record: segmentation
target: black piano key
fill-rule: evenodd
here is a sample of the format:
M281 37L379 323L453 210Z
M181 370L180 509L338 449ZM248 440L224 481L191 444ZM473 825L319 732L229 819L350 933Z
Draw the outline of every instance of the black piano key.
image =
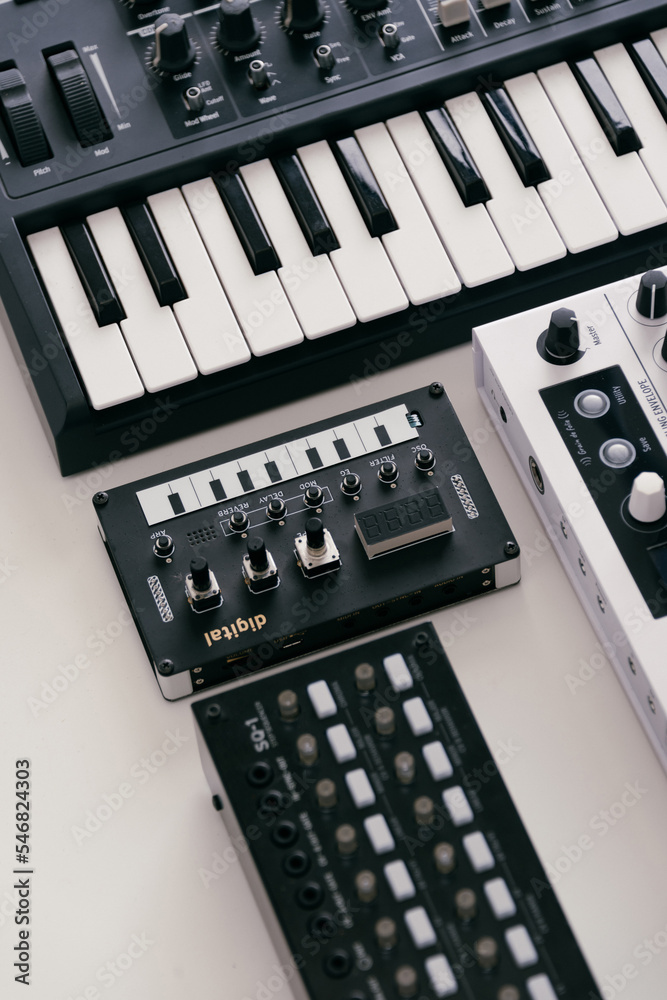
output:
M328 253L339 248L339 244L313 187L297 155L286 155L272 161L278 177L313 255Z
M265 464L265 468L271 482L272 483L276 483L281 481L282 477L277 465L274 461L270 461Z
M210 487L212 492L214 496L217 501L222 501L226 499L226 494L221 482L219 479L214 479L210 481Z
M349 458L351 454L348 447L343 439L339 438L334 440L333 444L338 454L339 458L343 460Z
M629 45L629 52L645 84L663 117L667 122L667 65L651 39L647 38Z
M253 270L256 275L278 270L282 266L279 257L273 246L242 178L239 173L217 178L213 175L214 180Z
M377 425L374 429L379 442L381 446L386 446L391 444L391 440L389 435L384 425Z
M424 120L436 147L465 205L469 207L489 201L491 197L485 182L464 143L450 115L443 106L424 113Z
M95 316L100 327L119 323L126 317L110 277L88 227L82 223L72 223L62 227L61 231Z
M171 506L174 514L181 514L185 512L185 508L179 493L175 492L168 495L168 499Z
M584 94L617 155L638 151L642 148L642 144L620 102L596 60L592 57L573 63L573 70Z
M551 179L549 171L522 120L507 91L502 87L495 87L482 92L481 99L497 132L525 186L530 187Z
M249 473L245 470L241 470L237 475L242 488L246 492L250 492L255 488Z
M353 136L334 142L332 147L340 167L371 236L380 237L398 228L391 211L357 140Z
M133 203L122 208L122 213L128 228L160 305L169 307L178 301L184 300L187 296L175 266L170 257L156 223L146 203Z
M313 469L318 469L322 467L323 463L319 454L317 448L310 448L306 450L306 455Z

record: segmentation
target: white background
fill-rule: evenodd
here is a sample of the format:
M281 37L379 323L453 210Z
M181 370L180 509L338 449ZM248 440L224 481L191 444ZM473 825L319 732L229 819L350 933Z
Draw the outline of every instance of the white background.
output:
M216 875L227 840L199 764L189 699L171 704L162 699L126 607L98 533L90 497L96 489L111 487L329 416L442 379L523 549L523 581L516 587L431 615L492 751L498 751L501 770L544 863L555 866L558 894L606 1000L665 1000L667 976L667 781L609 665L602 659L597 642L474 391L470 345L320 395L135 457L101 473L61 478L5 338L0 335L0 470L0 631L1 641L0 756L0 997L39 1000L258 1000L276 959L238 863ZM32 761L32 834L31 987L14 983L13 817L14 762L25 757ZM85 819L105 804L105 796L119 807L88 836ZM639 798L631 807L619 805L627 784L638 784ZM611 827L602 816L611 809L619 818ZM292 1000L287 986L277 992L281 1000ZM573 849L582 836L589 850Z

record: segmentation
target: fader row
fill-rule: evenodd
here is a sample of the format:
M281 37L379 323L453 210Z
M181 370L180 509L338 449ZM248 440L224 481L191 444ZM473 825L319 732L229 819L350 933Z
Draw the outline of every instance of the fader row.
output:
M93 408L103 409L267 355L365 323L507 276L667 223L667 28L631 46L613 45L571 65L564 62L506 81L504 85L454 98L423 115L413 112L356 130L353 137L304 145L292 155L245 164L237 173L223 173L148 197L146 203L116 207L28 236L28 244Z
M281 962L299 970L290 984L298 1000L366 1000L399 997L459 998L467 1000L577 1000L595 993L594 983L432 627L427 624L247 685L194 704L200 747L214 802L236 844L245 837L249 849L238 853L262 911L272 905L278 921L268 920ZM485 783L472 777L483 766Z

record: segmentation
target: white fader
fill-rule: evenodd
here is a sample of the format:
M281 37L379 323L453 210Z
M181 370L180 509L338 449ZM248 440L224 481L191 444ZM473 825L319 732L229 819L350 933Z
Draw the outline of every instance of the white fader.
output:
M472 334L476 385L574 587L659 756L667 770L667 676L664 669L664 651L667 641L667 340L667 268L657 269L475 329Z

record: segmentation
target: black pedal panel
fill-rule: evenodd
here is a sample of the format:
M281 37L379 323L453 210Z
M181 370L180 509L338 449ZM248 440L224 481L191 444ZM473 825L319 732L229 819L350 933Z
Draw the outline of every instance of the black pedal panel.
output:
M94 496L102 534L163 693L170 700L384 626L517 582L520 574L518 546L440 382L367 407Z
M394 1000L400 998L475 1000L582 1000L599 996L595 984L533 846L432 626L427 623L291 670L245 684L194 704L201 755L209 785L276 947L283 975L297 1000Z

